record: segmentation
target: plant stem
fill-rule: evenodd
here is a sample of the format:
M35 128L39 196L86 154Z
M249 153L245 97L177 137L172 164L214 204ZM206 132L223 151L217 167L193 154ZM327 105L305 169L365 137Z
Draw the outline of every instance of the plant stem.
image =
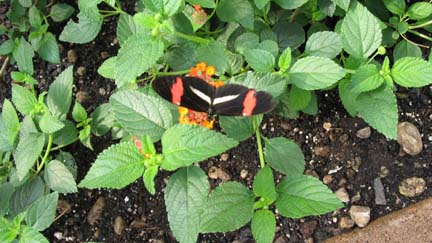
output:
M0 72L0 81L2 80L3 74L9 62L9 56L7 56L4 61L1 67Z
M51 148L50 152L51 151L53 151L58 150L69 145L71 145L69 144L65 145L61 145ZM78 136L76 139L75 138L71 144L79 141L79 140Z
M411 29L410 31L410 29L407 31L418 36L432 42L432 38L428 36L417 31ZM430 46L420 45L427 48L430 48Z
M429 21L416 25L411 25L410 24L409 29L415 29L424 27L428 25L432 24L432 20L429 20Z
M203 38L195 36L188 35L180 32L175 31L174 34L175 35L181 38L202 44L206 44L207 45L210 41L210 40Z
M43 158L40 164L37 169L36 174L38 174L42 169L48 157L51 150L51 149L53 142L53 135L51 134L49 134L48 140L48 144Z
M189 73L190 70L189 69L187 70L183 70L171 72L161 72L155 71L157 72L152 72L152 75L155 76L162 76L177 75L181 75Z
M260 163L261 168L264 168L265 166L265 162L264 157L262 144L261 140L261 136L259 127L258 120L257 116L255 116L251 119L253 119L253 124L255 128L255 134L257 141L258 151Z

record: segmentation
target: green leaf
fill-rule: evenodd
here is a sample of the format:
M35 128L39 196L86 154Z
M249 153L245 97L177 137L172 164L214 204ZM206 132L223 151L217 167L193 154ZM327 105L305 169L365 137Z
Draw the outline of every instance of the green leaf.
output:
M35 28L37 28L41 27L42 23L41 13L35 5L34 5L29 8L29 21L31 26Z
M33 111L33 110L37 104L37 102L36 98L30 91L23 87L19 85L12 85L12 100L19 112L24 115L28 114Z
M16 61L18 65L19 70L23 72L25 72L31 75L33 75L34 71L33 64L34 51L32 47L24 38L23 36L19 41L18 47L13 51L13 57Z
M348 11L348 9L350 5L350 0L332 0L337 6L346 11Z
M20 232L19 233L20 229L19 225L15 225L15 224L2 217L0 217L0 241L3 243L9 243L13 242Z
M147 168L146 169L143 176L144 184L147 190L153 195L155 194L155 186L154 179L156 176L159 170L159 166L155 165L153 165Z
M184 7L184 0L163 0L163 8L164 12L167 16L171 16L178 12L183 5L183 9Z
M69 111L71 105L72 97L73 73L73 66L70 66L63 71L59 75L50 86L48 91L47 100L47 104L50 111L54 116L59 118L64 119Z
M0 195L2 195L0 198L0 217L4 216L9 210L9 202L13 192L14 192L14 188L12 184L10 182L7 182L0 184ZM1 239L1 235L2 235L1 231L2 227L0 227L0 241ZM1 217L0 219L0 225L1 223Z
M165 56L166 61L169 66L174 70L183 70L188 69L198 63L196 54L197 50L197 44L190 42L185 42L178 45L171 47L170 48L170 49L166 51Z
M257 8L259 9L263 9L270 1L271 0L254 0L254 2Z
M86 175L84 179L80 182L79 187L84 187L89 189L100 188L102 187L107 188L120 189L128 185L133 182L138 178L144 174L144 157L134 145L130 143L121 143L112 146L100 153L92 166Z
M414 3L408 8L407 13L410 19L415 20L419 20L424 19L428 17L432 14L432 3L428 2L416 2L418 3Z
M105 60L97 70L98 74L105 78L110 79L114 79L115 77L115 70L116 56L112 57L111 57Z
M60 63L60 57L59 48L55 37L52 33L48 32L44 34L42 39L39 44L37 51L41 58L51 63Z
M201 221L200 232L204 233L215 232L224 232L236 230L248 223L251 219L253 215L254 194L247 188L238 182L226 182L214 189L209 196Z
M280 96L286 88L287 84L287 80L282 76L270 73L258 73L249 71L236 76L231 78L228 83L240 84L259 91L264 91L269 93L276 98Z
M277 42L273 40L263 40L262 42L258 44L258 49L264 50L270 52L273 56L275 59L279 54L279 48Z
M238 141L242 141L247 139L252 136L255 132L253 125L253 118L249 117L235 116L220 116L219 119L219 124L221 127L224 133L225 133L230 137L235 139ZM262 115L261 118L262 120Z
M337 33L329 31L323 31L314 33L310 36L306 43L305 49L305 53L310 56L315 56L326 57L331 59L336 57L342 50L342 39Z
M11 102L6 98L3 103L3 107L2 112L0 116L0 150L5 152L13 150L16 138L17 135L20 129L20 125L17 114Z
M381 87L372 91L365 93L363 93L358 96L356 106L360 116L370 125L382 133L388 138L396 140L397 136L398 110L396 97L393 92L391 87L387 85L382 85Z
M311 96L311 98L308 105L304 108L301 111L309 115L311 115L313 116L317 114L318 110L317 98L316 97L315 92L310 92Z
M432 83L432 63L431 63L419 58L409 57L404 57L395 62L391 71L391 75L394 81L398 84L404 87L422 87Z
M405 40L401 40L395 47L393 53L394 60L395 62L400 59L404 57L416 57L421 59L422 57L422 52L420 48L421 47L416 46Z
M58 197L57 191L52 193L41 197L37 200L29 207L25 216L25 220L28 226L30 226L34 229L38 231L42 231L48 228L54 221L56 214L57 205Z
M11 77L15 82L24 83L30 85L36 85L38 82L30 75L24 72L11 71Z
M76 180L77 176L77 166L74 158L72 154L68 152L66 152L60 151L58 155L57 155L55 159L58 161L62 162L70 172L75 180Z
M48 133L46 134L54 133L58 131L64 127L64 125L61 121L50 114L51 113L46 112L42 117L39 123L40 128L43 133Z
M134 80L138 76L145 72L156 63L159 58L163 55L164 46L163 42L159 39L150 39L147 35L143 34L138 34L130 37L126 40L124 44L120 49L117 56L115 63L114 75L117 87L121 87Z
M216 67L216 72L219 73L223 74L227 68L228 62L228 58L226 54L225 53L226 49L225 47L221 42L217 41L211 41L209 44L205 45L201 45L198 49L196 53L197 62L204 62L208 65L212 65Z
M256 211L253 216L251 224L251 228L252 234L257 243L269 243L273 242L273 239L275 234L276 224L276 220L274 214L270 210L266 209L263 209Z
M13 193L9 202L9 209L10 209L9 213L11 217L13 217L24 211L34 202L39 198L43 196L45 188L45 185L40 177L36 177L33 179L29 180L22 185L17 188Z
M115 118L110 105L107 103L105 103L100 105L95 109L91 115L91 124L90 122L92 134L93 133L97 136L102 136L104 135L113 127Z
M83 129L79 131L79 139L82 144L91 150L93 150L93 148L90 139L91 131L91 127L89 125L85 125Z
M309 0L292 0L288 1L284 0L274 0L281 8L290 10L291 9L295 9L305 4Z
M338 88L339 92L339 96L343 105L345 109L350 115L350 116L354 117L358 114L356 105L357 104L356 97L357 99L357 94L351 92L350 87L350 80L346 79L342 79L339 83Z
M289 72L290 76L290 82L294 83L296 86L305 90L310 90L323 89L331 86L344 77L345 73L344 69L337 64L333 61L327 58L319 57L314 57L312 56L299 59L297 61L292 67Z
M124 45L123 44L130 36L132 36L137 33L137 28L134 20L132 16L128 14L124 13L126 14L120 14L120 16L116 30L120 45Z
M41 133L29 133L22 136L20 135L19 141L16 149L13 154L14 159L15 161L18 174L18 177L22 180L28 172L31 169L41 153L43 149L45 142L45 135Z
M153 141L159 140L162 135L173 123L171 114L168 107L158 98L146 95L143 94L137 91L121 91L111 96L110 100L110 104L115 117L122 127L131 134L138 136L148 135L152 137Z
M373 54L374 51L381 45L382 37L382 32L378 21L376 17L368 11L368 9L359 3L355 3L350 9L347 13L344 19L341 27L341 31L343 46L344 50L354 57L367 59L366 58Z
M276 199L277 195L276 193L274 179L272 171L270 167L266 165L266 167L260 169L255 178L253 182L253 190L256 196L258 196L267 199L272 202Z
M253 29L254 15L252 6L249 1L239 0L221 0L217 6L216 13L220 20L226 22L235 22L240 24L244 27L248 29Z
M81 104L76 101L75 100L75 104L73 109L72 114L73 119L77 122L81 122L86 120L88 115L85 109Z
M67 145L71 144L77 141L78 133L78 132L75 126L71 121L67 120L62 120L61 122L63 123L64 127L58 131L54 133L53 134L53 143L59 146L63 147Z
M13 51L15 47L15 45L13 40L10 39L5 41L0 45L0 55L7 55L13 52Z
M249 49L244 52L245 59L248 63L255 71L262 72L272 72L275 64L275 59L273 55L269 52L264 50L258 49Z
M200 229L200 218L206 208L206 201L209 188L209 183L206 175L199 167L191 166L179 170L170 176L168 183L165 190L165 204L167 209L169 225L171 230L176 238L180 242L196 242Z
M216 6L214 2L214 0L187 0L185 1L191 5L197 5L195 4L199 5L204 8L214 8Z
M272 29L273 32L276 33L278 45L280 49L280 51L284 50L288 47L289 47L293 50L297 48L304 43L305 39L305 33L301 25L296 22L290 23L292 22L288 22L282 21L275 24Z
M18 0L18 1L23 7L28 8L32 6L32 0Z
M156 13L162 13L163 9L163 1L159 0L142 0L146 8L147 8L152 11Z
M289 105L292 110L294 110L298 111L303 109L307 107L311 99L311 91L309 91L301 89L294 85L292 85L289 94Z
M265 159L268 164L273 168L287 175L291 175L302 174L305 168L305 161L304 156L300 148L297 144L290 140L286 138L281 137L278 137L266 140L265 141Z
M64 21L65 20L69 18L74 12L74 8L67 4L63 3L59 3L55 4L51 7L49 16L51 17L53 21L58 22Z
M303 175L286 176L278 186L277 191L279 196L276 202L276 206L280 214L286 217L297 218L314 215L319 215L333 211L343 206L342 202L333 194L331 190L315 177Z
M405 6L406 8L405 0L383 0L383 2L387 9L391 12L400 16L402 16L405 12Z
M384 79L380 73L376 65L372 64L368 64L362 66L352 75L350 84L350 88L351 92L356 93L360 93L370 91L375 89L382 85L384 83Z
M291 64L292 57L291 52L291 50L288 46L282 53L279 58L278 62L278 66L280 70L283 73L287 71Z
M24 225L21 230L20 234L20 238L19 243L49 243L49 242L45 237L45 236L32 227L31 227Z
M73 175L69 169L61 162L57 160L51 160L45 168L44 179L48 186L54 191L61 193L70 193L77 192L77 186Z
M234 47L237 52L243 54L249 49L252 49L257 47L259 42L259 36L256 34L252 32L246 32L237 37L234 43Z
M237 141L213 130L209 130L203 127L195 125L183 125L179 124L171 127L162 135L162 149L164 157L161 167L166 170L174 170L180 167L188 166L195 162L199 162L223 152L238 145Z

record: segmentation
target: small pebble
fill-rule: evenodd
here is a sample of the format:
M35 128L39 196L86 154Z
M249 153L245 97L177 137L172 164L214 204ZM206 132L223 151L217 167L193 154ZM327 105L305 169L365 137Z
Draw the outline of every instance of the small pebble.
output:
M308 168L305 172L306 175L309 175L319 179L319 176L316 171L309 169Z
M333 176L331 175L327 175L323 177L323 183L327 185L331 183L333 180Z
M367 127L365 127L361 129L356 132L356 136L361 139L366 139L370 137L371 135L371 129L368 125Z
M228 173L221 169L215 166L211 166L213 167L210 167L208 174L209 177L213 179L220 179L225 182L230 180L231 178L231 177Z
M344 134L340 136L339 139L340 142L345 143L349 140L349 136L346 134Z
M412 123L407 122L403 122L398 124L397 139L398 142L401 146L402 150L406 153L410 155L416 155L420 153L422 151L423 147L422 139L420 133L417 128L417 127L412 124Z
M292 129L291 125L287 122L282 122L280 125L282 129L287 130L291 130Z
M380 178L380 177L374 179L373 186L375 194L375 204L380 205L385 205L387 204L387 200L386 200L384 187Z
M304 223L303 223L300 229L301 232L304 238L308 238L312 236L317 226L317 221L309 221Z
M100 54L100 55L103 60L109 58L110 56L110 54L106 51L102 51Z
M92 98L87 91L78 91L76 94L76 100L81 104L85 103L91 100Z
M323 128L327 131L329 131L331 129L332 125L332 124L328 122L324 122L326 123L323 123Z
M117 216L115 219L114 224L114 231L117 235L121 235L125 227L125 222L123 218L121 216Z
M220 157L222 161L227 161L229 157L229 154L227 153L223 153L223 155L222 153Z
M384 178L389 175L390 172L389 171L387 167L386 166L382 166L380 167L379 176L382 178Z
M360 200L361 199L361 195L360 192L358 192L351 198L351 202L354 203Z
M418 196L424 192L426 184L425 180L422 178L416 177L412 177L404 180L399 184L399 193L407 197L413 197Z
M105 201L104 197L99 197L95 203L89 211L89 212L87 215L87 220L90 225L94 225L101 217L102 212L105 205Z
M99 88L99 94L102 96L106 95L106 90L103 88Z
M347 191L344 187L342 187L338 189L335 193L335 194L342 202L347 203L351 200L350 199L349 195Z
M77 68L77 74L80 76L84 76L86 72L86 68L83 66L81 66Z
M330 148L327 146L318 146L313 148L313 153L317 156L325 157L329 157L330 153Z
M55 238L59 240L62 240L63 238L63 233L61 232L55 232L54 235Z
M240 173L240 177L243 179L245 179L247 177L248 173L248 171L244 169L242 169Z
M354 205L350 207L349 213L351 218L355 223L356 225L360 227L364 227L369 223L370 219L370 208L365 206L358 206Z
M345 216L341 218L339 222L339 228L344 229L349 229L353 227L355 223L350 217Z
M281 235L283 236L278 237L274 242L275 243L286 243L289 241L284 237L286 236Z
M70 49L67 53L67 58L68 62L74 64L72 63L76 63L78 56L77 58L77 54L75 50L74 49Z
M151 243L165 243L165 241L161 239L155 239L153 238L148 241Z

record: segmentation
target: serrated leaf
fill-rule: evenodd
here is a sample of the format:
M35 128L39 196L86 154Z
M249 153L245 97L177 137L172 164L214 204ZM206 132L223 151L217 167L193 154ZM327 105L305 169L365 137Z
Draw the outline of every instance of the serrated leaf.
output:
M15 48L15 44L13 40L10 39L5 41L0 45L0 55L7 55L13 52L14 48Z
M78 136L81 143L85 146L91 150L93 150L93 146L92 146L90 138L91 132L91 127L89 125L85 125L83 129L79 131L79 135Z
M40 121L39 120L39 125L42 132L47 134L54 133L58 131L64 127L64 124L58 119L54 117L50 114L47 111L42 117Z
M11 102L6 98L3 103L3 107L2 112L0 116L0 150L5 152L12 151L15 143L16 138L20 128L20 125L17 114Z
M33 64L34 51L32 46L23 38L25 37L21 37L19 41L18 47L14 49L13 53L13 57L16 61L18 65L19 70L23 72L25 72L31 75L33 75L34 71Z
M74 12L74 8L67 4L63 3L58 3L56 4L55 4L51 7L49 16L51 17L53 21L58 22L68 19L73 13Z
M245 59L250 66L256 71L261 72L272 72L274 68L275 62L275 57L269 52L265 50L257 49L247 49L244 54L245 58Z
M239 0L221 0L218 5L216 9L216 13L220 20L226 22L235 22L240 24L244 27L248 29L253 29L254 15L252 6L249 1Z
M75 104L73 109L72 114L73 119L77 122L81 122L86 120L87 118L87 113L84 107L77 101L75 101Z
M35 178L27 181L22 185L16 188L16 189L13 193L9 202L9 209L10 209L9 213L11 217L13 217L26 210L30 205L44 194L45 186L40 176Z
M22 180L33 166L41 153L43 149L45 142L45 135L42 133L29 133L22 136L20 135L19 141L17 147L14 152L13 155L17 169L18 177Z
M356 93L360 93L370 91L375 89L382 85L384 83L384 79L380 73L376 65L372 64L369 64L362 66L352 75L350 84L350 88L351 92Z
M97 70L98 74L105 78L109 79L113 79L116 77L114 76L115 70L116 56L106 59Z
M405 0L383 0L383 2L387 9L391 12L400 16L404 14L405 12L405 6L406 8Z
M345 76L345 70L333 61L327 58L319 57L311 57L300 58L292 67L289 72L290 76L290 82L294 83L298 87L305 90L310 90L323 89L328 87L334 84Z
M425 18L429 17L432 13L432 3L428 2L418 2L414 3L408 8L407 13L410 19L415 20L425 19Z
M249 49L252 49L257 47L259 42L259 36L256 34L252 32L246 32L237 37L234 43L234 47L237 52L243 54Z
M305 166L305 161L304 156L300 148L297 144L290 140L286 138L281 137L278 137L266 140L265 141L265 159L268 164L273 168L287 175L302 174L304 170Z
M14 188L12 184L10 182L6 182L2 184L0 184L0 195L2 195L0 198L0 217L4 216L9 210L9 202L13 192L14 192ZM0 227L0 236L1 234L2 235L1 231L2 227ZM0 237L1 240L1 236Z
M37 51L41 58L51 63L60 63L60 57L59 48L55 37L52 33L48 32L44 34L42 39L39 44Z
M391 88L387 85L384 85L379 88L369 92L360 94L357 99L356 105L359 115L370 125L382 133L388 138L396 140L397 136L398 110L396 97Z
M264 91L269 93L275 98L279 97L286 88L287 80L282 76L270 73L260 73L250 71L231 78L228 83L240 84L259 91Z
M350 116L354 117L358 114L356 104L357 103L356 99L358 95L359 94L353 94L350 89L350 83L351 81L347 79L343 79L339 82L338 86L339 96L343 105L345 109L350 115Z
M90 122L92 134L93 133L97 136L102 136L104 135L113 127L114 123L114 115L112 111L111 106L107 103L105 103L100 105L95 109L91 115L91 124Z
M331 59L337 56L342 50L342 39L337 33L329 31L323 31L314 33L310 36L306 43L305 49L305 53L310 56L315 56L326 57Z
M270 1L271 0L254 0L254 2L257 8L259 9L263 9Z
M37 200L29 207L25 216L25 220L28 226L30 226L34 229L38 231L42 231L48 228L54 221L56 213L58 197L57 191L52 193L41 197Z
M278 66L280 70L282 73L286 71L290 67L291 63L292 56L291 55L291 50L288 46L282 53L279 58L278 61Z
M333 211L343 206L342 202L333 194L331 190L315 177L303 175L286 176L277 187L278 197L276 201L276 206L280 214L286 217L297 218L314 215L319 215Z
M208 65L210 65L215 66L217 74L218 73L219 73L223 74L227 68L228 62L228 58L226 54L225 53L225 47L221 42L217 41L212 41L205 45L201 45L196 52L196 58L197 62L204 62Z
M180 242L195 242L200 231L200 219L202 214L205 209L207 196L209 188L207 177L203 171L197 167L191 166L179 170L170 176L167 186L166 186L164 199L168 214L168 219L170 228L176 238Z
M20 231L19 227L13 224L13 222L8 221L6 218L0 217L0 241L5 243L9 243L13 242L20 232Z
M54 116L62 119L66 118L66 115L69 111L71 105L72 97L73 73L73 66L69 66L69 67L62 71L59 75L50 86L48 91L47 100L47 104L50 111Z
M155 186L154 179L156 176L159 170L159 166L155 165L153 165L147 168L146 169L143 176L144 184L147 190L153 195L155 194Z
M198 63L196 54L198 46L194 43L190 42L183 42L185 43L181 43L178 45L174 46L165 52L165 58L168 65L174 70L183 70L188 69Z
M45 236L32 227L31 227L24 225L21 230L20 234L20 238L19 243L49 243L49 242L45 237Z
M209 130L203 127L195 125L183 125L179 124L174 126L173 126L166 130L162 137L162 148L164 159L161 165L162 168L166 170L174 170L180 167L191 165L193 163L202 161L208 158L219 154L238 145L237 141L213 130Z
M29 8L29 13L28 13L30 25L35 28L39 28L41 26L42 22L41 14L37 7L34 5Z
M421 47L416 46L405 40L401 40L395 47L393 51L394 62L404 57L413 57L422 58L422 52L420 48Z
M370 56L380 45L382 40L382 32L378 21L376 17L368 11L368 9L359 3L355 3L350 9L347 13L342 23L341 30L342 39L343 45L344 50L354 57L359 58L366 58Z
M130 184L143 175L144 169L144 157L134 145L130 143L121 143L112 146L100 153L83 180L79 183L79 187L83 187L91 189L104 187L105 188L120 189Z
M273 40L263 40L263 41L259 43L257 49L265 50L266 51L270 52L273 56L275 58L278 56L279 52L279 48L277 42Z
M292 85L290 90L289 93L289 105L292 110L298 111L303 109L307 107L311 99L311 91L301 89L294 85Z
M350 0L333 0L333 1L337 6L346 11L347 11L350 5Z
M72 175L74 180L76 180L77 176L77 166L74 158L72 154L68 152L66 152L60 151L58 155L57 155L55 159L60 162L63 163L70 172Z
M164 46L163 42L159 39L152 39L148 36L144 34L136 34L128 38L120 49L118 53L117 57L115 61L115 66L114 73L116 84L119 88L134 80L138 76L146 71L155 64L158 59L163 55Z
M270 167L266 165L266 167L260 169L256 176L255 177L253 183L253 190L256 196L258 196L267 199L272 202L276 199L277 195L276 193L274 179L272 171Z
M255 131L253 125L253 118L249 117L235 116L220 116L219 119L219 124L221 127L224 133L225 133L230 137L235 139L239 141L242 141L247 139L253 135ZM262 116L260 118L262 121Z
M404 87L422 87L431 83L432 83L432 63L431 63L419 58L409 57L404 57L395 62L391 70L391 75L394 81L398 84Z
M206 233L213 232L223 232L236 230L249 222L253 215L254 194L247 188L238 182L226 182L214 189L209 196L207 201L206 208L202 216L200 228L200 232Z
M163 0L163 8L164 12L167 16L171 16L178 12L181 7L184 6L184 0Z
M296 22L290 23L292 22L288 22L282 21L275 24L272 29L273 32L276 33L278 45L281 52L282 51L289 47L293 50L297 48L304 43L305 39L305 33L301 25Z
M256 211L253 216L251 224L251 228L252 234L257 243L269 243L273 242L274 234L275 236L276 220L274 214L270 210L266 209L262 209L257 211Z
M134 20L132 16L128 14L124 13L126 14L120 14L120 17L118 22L116 31L118 39L119 39L120 46L131 36L136 33L136 28L137 28Z
M158 98L146 95L143 94L137 91L121 91L111 96L110 103L112 110L116 119L125 130L137 136L150 135L154 141L159 140L165 130L171 126L173 122L171 114L168 107Z
M53 133L53 143L59 146L64 146L68 145L77 141L78 133L78 131L75 126L71 121L67 120L62 120L63 125L64 125L62 129Z
M288 1L284 0L274 0L281 8L286 9L295 9L305 4L308 0L292 0Z
M61 193L70 193L77 192L77 186L73 175L69 169L61 162L57 160L51 160L45 168L44 179L48 186L54 191Z
M12 100L15 105L17 109L21 114L26 115L30 113L33 110L37 103L36 97L28 90L25 88L19 85L12 85Z

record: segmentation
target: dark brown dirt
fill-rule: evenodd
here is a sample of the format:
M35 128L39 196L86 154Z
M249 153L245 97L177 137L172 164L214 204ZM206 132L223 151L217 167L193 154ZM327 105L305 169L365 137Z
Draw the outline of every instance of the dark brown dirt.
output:
M301 115L298 119L290 120L270 115L265 118L263 124L263 134L268 138L280 136L292 139L302 147L307 163L307 171L321 179L332 170L339 168L334 174L330 187L334 191L342 186L346 188L351 198L359 192L361 198L354 203L349 203L341 210L318 217L310 217L296 220L278 217L276 238L283 242L302 242L311 236L317 243L342 232L338 227L338 221L341 216L348 215L347 211L352 204L370 207L372 220L431 196L432 170L432 147L429 139L432 129L432 90L430 86L422 89L402 90L397 91L402 98L398 99L400 121L409 121L418 127L423 137L424 149L418 156L400 156L398 142L386 140L384 136L373 130L370 139L360 139L356 137L356 131L368 125L359 118L351 118L345 111L340 102L336 91L318 92L319 112L317 116ZM115 242L151 242L151 239L166 242L175 242L168 225L162 192L170 173L164 171L159 173L156 182L157 193L153 197L148 193L140 180L121 190L81 190L77 193L60 197L72 205L72 211L59 219L43 233L53 242L77 242L92 241ZM74 93L84 92L89 96L82 101L88 112L94 110L96 106L107 101L115 87L114 83L99 76L96 71L102 62L101 53L106 52L110 55L115 55L119 47L115 40L115 27L116 19L112 18L104 24L102 31L92 43L81 45L72 45L62 42L62 65L48 64L38 58L35 59L35 76L39 82L38 89L43 92L59 73L67 66L71 65L66 58L68 50L74 49L78 56L74 70L82 66L87 70L83 78L74 73ZM258 157L254 138L251 138L226 153L230 154L227 161L222 161L219 156L199 164L207 172L211 166L219 167L231 175L232 179L251 187L253 177L258 169ZM91 138L95 149L91 151L77 143L64 149L74 154L78 167L78 180L82 179L99 153L113 143L108 137L97 138ZM252 242L250 224L234 232L200 235L199 242ZM411 176L423 177L429 187L421 196L409 198L399 195L397 187L400 181ZM388 175L382 179L387 199L387 206L374 205L373 180L378 177L384 166L388 171ZM106 203L100 220L93 226L89 225L86 218L90 209L99 197L104 197ZM10 64L2 82L0 82L0 103L6 98L11 99L10 89L11 85L10 72L18 68ZM115 234L113 229L114 219L120 215L125 221L126 228L120 236ZM314 155L313 149L318 146L327 148L330 152L321 156ZM135 228L131 226L132 221L140 219L145 222L141 227ZM242 179L239 174L243 169L248 171L247 177ZM327 130L322 127L325 122L331 123L331 129ZM220 180L211 180L212 185L217 185ZM58 233L62 234L62 240L57 240ZM276 178L281 180L281 174ZM52 26L57 29L61 26Z

